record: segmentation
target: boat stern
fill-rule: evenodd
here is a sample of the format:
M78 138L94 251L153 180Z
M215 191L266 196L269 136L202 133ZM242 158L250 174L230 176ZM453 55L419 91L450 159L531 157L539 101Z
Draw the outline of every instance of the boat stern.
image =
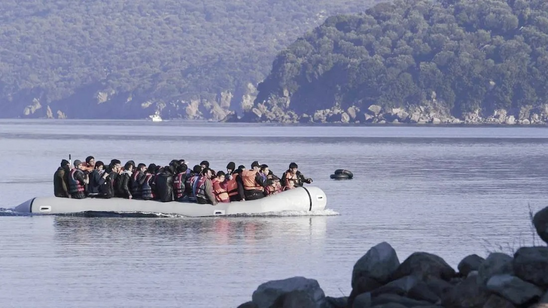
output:
M32 205L34 201L35 198L32 198L22 203L14 208L13 207L13 211L23 213L32 213Z
M317 187L307 187L306 190L308 192L310 200L310 211L317 211L324 210L326 207L327 203L327 199L326 195L323 190Z

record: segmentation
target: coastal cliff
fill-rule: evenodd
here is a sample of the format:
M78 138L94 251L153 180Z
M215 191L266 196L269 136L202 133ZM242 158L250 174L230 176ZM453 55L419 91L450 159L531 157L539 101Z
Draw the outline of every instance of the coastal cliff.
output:
M544 0L504 0L490 1L459 0L455 1L400 0L375 6L358 15L340 15L330 17L320 26L298 39L275 58L271 72L263 82L258 85L258 94L253 106L238 120L254 122L306 123L311 122L369 123L494 124L545 124L547 120L548 47L548 11Z

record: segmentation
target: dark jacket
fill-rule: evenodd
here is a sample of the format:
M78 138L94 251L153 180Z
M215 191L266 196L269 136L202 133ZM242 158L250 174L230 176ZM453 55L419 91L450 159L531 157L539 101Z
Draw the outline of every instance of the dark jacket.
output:
M131 193L134 199L135 198L141 198L142 196L142 187L144 183L146 176L146 172L136 171L131 178Z
M59 167L55 173L53 178L54 190L54 195L57 197L69 198L68 185L66 173L70 172L69 171L67 167L66 169Z
M130 185L131 177L131 172L127 171L123 171L119 176L117 188L117 192L116 196L120 198L124 198L128 199L132 197L129 186Z
M168 171L162 171L164 172L160 173L156 179L156 189L160 201L165 202L173 201L173 174Z
M99 197L108 199L114 197L115 193L114 184L118 175L117 173L110 173L104 181L102 185L100 186L99 191Z
M88 195L92 196L101 194L100 193L100 187L104 184L105 180L103 177L105 171L103 170L99 172L98 170L94 170L89 174Z
M297 171L296 175L297 179L294 184L295 187L301 187L305 184L304 183L310 184L312 182L310 178L306 178L300 171ZM282 177L280 180L280 184L284 187L287 185L286 180L286 175L292 171L288 170L287 171L283 173Z

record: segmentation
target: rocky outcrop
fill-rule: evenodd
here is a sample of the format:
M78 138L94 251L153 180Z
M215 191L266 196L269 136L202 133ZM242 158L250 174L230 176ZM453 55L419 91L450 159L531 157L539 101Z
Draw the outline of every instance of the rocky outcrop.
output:
M339 298L325 297L317 281L300 277L268 282L260 286L252 295L252 301L238 306L244 308L268 307L273 308L298 308L309 307L329 308L432 307L469 307L498 308L531 307L543 308L548 306L548 247L522 247L517 250L513 257L502 253L492 253L485 259L475 254L465 257L458 265L459 272L454 271L440 256L424 252L413 252L401 265L396 252L387 242L382 242L368 250L354 265L351 279L352 291L348 297ZM546 231L541 227L539 234Z
M303 307L318 308L325 303L325 296L323 291L316 280L303 277L294 277L289 279L270 281L262 284L253 292L252 299L253 304L258 308L283 307Z

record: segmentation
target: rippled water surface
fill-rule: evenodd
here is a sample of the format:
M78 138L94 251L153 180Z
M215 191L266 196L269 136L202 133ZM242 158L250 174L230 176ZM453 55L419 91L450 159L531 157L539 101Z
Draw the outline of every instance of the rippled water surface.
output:
M185 158L195 164L206 158L214 169L220 170L231 160L247 166L254 160L266 163L280 176L291 161L296 161L305 175L314 178L314 185L324 189L328 198L328 210L315 216L204 218L11 217L9 212L0 212L0 307L234 307L250 299L252 293L261 282L299 275L317 279L327 295L338 296L350 293L350 280L353 263L370 247L385 240L396 249L401 261L414 251L426 251L438 254L454 267L466 254L475 253L485 256L488 250L510 251L521 244L530 244L533 240L528 217L528 207L537 210L548 204L546 163L548 148L548 130L543 128L356 127L308 127L180 122L108 121L30 121L4 120L0 123L0 208L9 208L35 196L52 195L52 176L62 158L84 159L89 154L108 163L111 158L141 162L167 163L173 158ZM349 168L356 177L350 181L331 181L328 176L337 168Z

